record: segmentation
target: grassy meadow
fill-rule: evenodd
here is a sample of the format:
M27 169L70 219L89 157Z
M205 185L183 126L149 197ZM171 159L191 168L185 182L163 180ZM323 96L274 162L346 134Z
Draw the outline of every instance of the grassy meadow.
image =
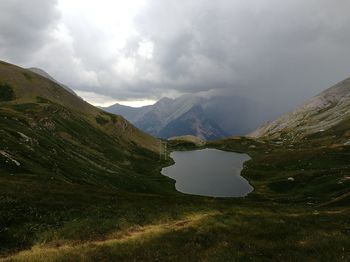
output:
M159 168L168 163L149 161L142 168L145 175L144 180L153 179L163 189L157 193L156 186L149 191L137 192L121 189L100 187L83 183L68 183L29 177L24 174L13 176L1 176L1 224L7 227L1 231L2 255L4 261L330 261L348 261L350 257L350 228L348 155L350 151L347 147L334 149L321 147L312 149L299 145L292 149L270 143L262 143L242 138L235 138L211 143L207 146L225 150L249 153L252 159L245 164L243 175L248 179L255 189L247 198L225 199L184 195L175 191L173 182L161 176ZM295 181L289 181L288 177L293 177Z

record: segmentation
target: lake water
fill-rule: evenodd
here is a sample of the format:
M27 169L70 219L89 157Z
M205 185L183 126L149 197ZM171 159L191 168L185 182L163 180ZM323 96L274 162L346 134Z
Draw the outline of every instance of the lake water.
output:
M247 180L240 175L243 168L243 163L251 158L248 155L211 149L203 149L205 150L185 151L176 151L171 153L171 157L175 160L175 164L171 166L162 169L162 174L176 180L176 189L181 192L196 195L220 197L244 197L254 189L252 187Z

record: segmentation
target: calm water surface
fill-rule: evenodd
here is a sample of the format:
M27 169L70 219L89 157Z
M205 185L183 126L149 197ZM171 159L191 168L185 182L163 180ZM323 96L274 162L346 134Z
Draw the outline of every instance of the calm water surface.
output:
M253 190L252 186L240 174L243 168L243 163L251 158L248 155L211 149L203 149L205 150L187 151L182 152L180 151L172 152L171 157L176 161L174 165L162 169L162 174L167 176L176 180L176 189L181 192L196 195L220 197L241 197L245 196Z

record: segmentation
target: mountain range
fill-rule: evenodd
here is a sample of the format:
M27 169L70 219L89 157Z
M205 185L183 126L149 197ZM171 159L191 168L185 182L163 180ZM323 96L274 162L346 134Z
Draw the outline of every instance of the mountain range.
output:
M153 105L137 108L116 104L102 109L108 112L121 115L142 130L157 137L166 138L170 138L176 136L193 135L206 140L213 140L234 135L244 135L248 133L265 121L276 116L274 112L267 106L248 99L236 96L216 96L208 98L191 95L184 95L175 99L165 97L161 99Z

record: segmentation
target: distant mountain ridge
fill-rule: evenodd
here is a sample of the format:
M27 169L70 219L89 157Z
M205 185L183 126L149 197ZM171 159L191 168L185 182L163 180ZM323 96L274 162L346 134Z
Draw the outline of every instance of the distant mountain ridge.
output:
M193 95L184 95L175 99L165 97L161 99L153 105L136 108L116 104L109 107L103 108L105 111L121 115L127 119L136 126L148 133L163 138L167 138L175 136L193 135L206 140L214 140L233 135L244 135L251 131L260 124L274 116L271 109L254 101L240 97L234 96L219 96L208 98L201 97Z

